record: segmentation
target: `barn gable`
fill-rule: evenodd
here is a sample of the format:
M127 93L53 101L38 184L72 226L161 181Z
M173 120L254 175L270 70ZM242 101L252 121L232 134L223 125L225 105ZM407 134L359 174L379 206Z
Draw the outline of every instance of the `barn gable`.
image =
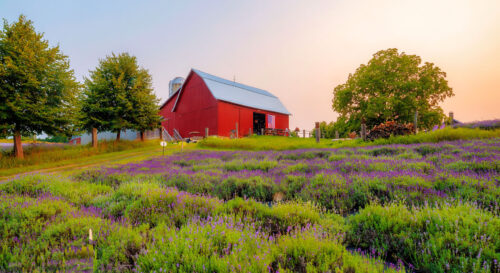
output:
M290 113L276 96L267 91L242 84L231 81L218 77L209 74L195 69L192 69L188 77L189 79L193 73L199 76L203 81L215 99L257 109L265 110L283 114L290 115ZM175 111L182 94L183 88L181 88L175 104L172 111Z

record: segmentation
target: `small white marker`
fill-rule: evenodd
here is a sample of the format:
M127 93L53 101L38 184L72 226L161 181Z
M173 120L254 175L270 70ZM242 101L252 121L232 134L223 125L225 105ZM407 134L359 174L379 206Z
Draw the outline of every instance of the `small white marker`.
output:
M89 229L89 240L92 241L93 241L93 238L92 229Z
M161 141L160 144L163 148L162 156L164 156L165 148L167 146L167 142L163 141Z

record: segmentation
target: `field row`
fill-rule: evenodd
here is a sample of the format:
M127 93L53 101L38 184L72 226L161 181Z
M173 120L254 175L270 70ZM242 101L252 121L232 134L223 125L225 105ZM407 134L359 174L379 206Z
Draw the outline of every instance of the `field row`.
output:
M25 177L0 186L0 229L2 233L0 255L0 271L54 271L64 269L69 271L164 272L337 272L498 272L500 255L499 180L500 139L490 139L432 144L398 145L372 147L270 152L215 151L191 151L131 164L86 171L71 178L40 176ZM93 240L89 240L89 229L93 231Z

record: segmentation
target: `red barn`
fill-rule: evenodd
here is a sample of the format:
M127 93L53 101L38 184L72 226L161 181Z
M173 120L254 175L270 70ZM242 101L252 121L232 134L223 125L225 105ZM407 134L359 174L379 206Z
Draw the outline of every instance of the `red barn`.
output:
M184 138L196 135L200 136L205 134L205 128L209 128L209 135L227 136L235 135L236 126L238 126L238 136L246 136L251 131L258 134L261 132L261 128L288 129L290 114L278 98L267 91L220 78L197 70L192 69L180 89L173 93L160 108L160 115L165 118L161 125L172 135L175 128Z

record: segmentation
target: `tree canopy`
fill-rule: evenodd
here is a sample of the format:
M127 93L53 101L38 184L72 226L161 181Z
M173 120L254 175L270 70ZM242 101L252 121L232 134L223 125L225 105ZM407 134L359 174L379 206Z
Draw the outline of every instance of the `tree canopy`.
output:
M22 158L23 154L21 142L21 135L41 134L43 132L55 135L72 135L75 116L75 106L78 84L70 67L68 58L60 52L59 46L51 47L48 41L43 39L43 34L35 31L32 21L28 20L22 14L17 21L11 24L4 20L3 28L0 32L0 130L3 134L14 135L16 156Z
M122 53L117 55L113 54L100 61L98 67L94 70L90 72L90 77L85 79L85 88L81 98L81 127L87 131L91 131L93 127L102 130L109 130L117 133L117 139L119 139L120 132L125 129L135 129L141 132L158 127L160 120L158 113L158 100L153 92L152 83L152 78L147 70L138 66L136 57L132 56L127 53Z
M402 123L408 123L413 121L415 112L418 111L418 124L420 128L429 128L443 120L444 114L439 104L446 98L454 95L446 79L446 73L432 63L426 62L422 65L422 59L416 55L408 55L403 52L399 53L396 48L378 51L366 65L362 64L353 74L349 74L346 83L336 86L333 92L334 96L332 106L334 110L340 114L339 118L342 123L358 126L349 130L359 130L359 125L364 120L369 128L389 120L393 120Z

